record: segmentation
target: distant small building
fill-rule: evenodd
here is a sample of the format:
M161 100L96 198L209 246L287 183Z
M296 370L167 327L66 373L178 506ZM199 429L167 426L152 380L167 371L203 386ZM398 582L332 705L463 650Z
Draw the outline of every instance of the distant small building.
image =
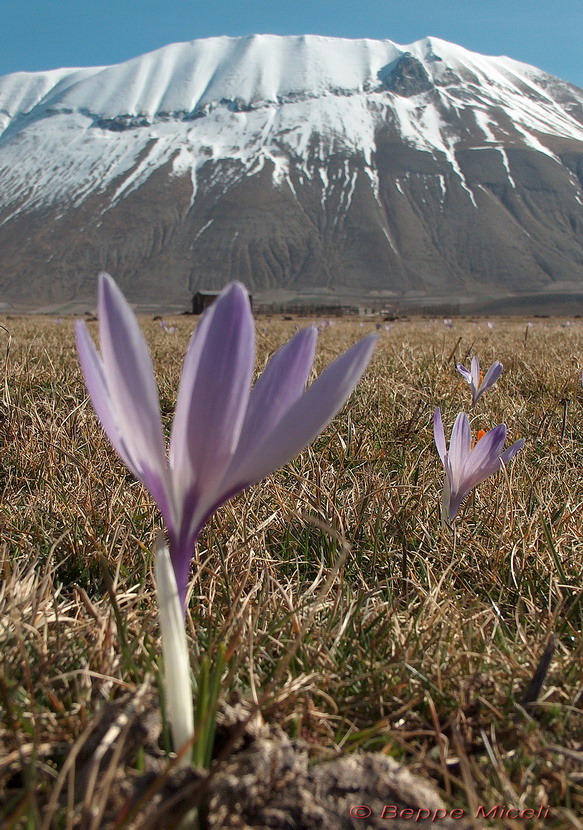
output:
M222 292L216 291L201 290L196 292L193 296L192 301L192 313L197 315L203 313L205 309L209 307L219 295ZM253 306L253 302L252 295L248 293L251 309Z

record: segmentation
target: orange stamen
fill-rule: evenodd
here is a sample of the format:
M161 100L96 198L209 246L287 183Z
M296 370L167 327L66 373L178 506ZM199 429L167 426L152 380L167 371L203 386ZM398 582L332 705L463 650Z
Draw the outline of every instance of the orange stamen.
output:
M471 448L473 451L474 446L487 434L487 430L479 429L477 433L475 444L473 441L471 444Z

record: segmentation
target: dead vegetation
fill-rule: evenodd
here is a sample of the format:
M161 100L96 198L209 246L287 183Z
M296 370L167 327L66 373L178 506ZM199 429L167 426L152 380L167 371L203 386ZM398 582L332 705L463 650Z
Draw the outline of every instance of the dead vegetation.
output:
M322 762L361 764L364 751L396 760L432 783L449 809L462 808L470 819L480 807L550 808L546 819L498 820L497 826L583 828L583 579L583 398L582 393L583 325L549 320L531 326L498 320L494 329L471 323L396 322L390 331L382 330L372 366L345 409L318 440L289 466L225 506L204 529L193 571L188 619L193 669L225 643L229 662L222 693L260 706L268 741L278 732L280 754L295 747L276 792L299 785ZM6 828L155 827L155 815L178 818L187 791L202 793L201 828L288 825L235 823L236 808L213 826L208 809L211 787L201 772L174 770L166 723L158 721L160 651L150 552L160 518L149 497L117 459L86 400L69 319L3 319L0 346L4 371L0 393L0 713L0 823ZM431 416L439 404L448 430L460 408L469 411L469 390L453 366L477 353L483 366L499 358L506 368L500 382L480 402L471 423L475 430L506 422L510 442L523 435L528 443L508 470L485 482L466 502L453 530L441 527L438 503L443 474L432 441ZM158 374L163 416L170 423L181 363L193 321L177 317L171 335L151 320L143 322ZM320 333L317 370L375 324L340 321ZM291 335L297 322L257 319L260 362ZM244 762L231 752L215 769L216 798L228 775L236 779ZM331 816L332 801L320 809Z

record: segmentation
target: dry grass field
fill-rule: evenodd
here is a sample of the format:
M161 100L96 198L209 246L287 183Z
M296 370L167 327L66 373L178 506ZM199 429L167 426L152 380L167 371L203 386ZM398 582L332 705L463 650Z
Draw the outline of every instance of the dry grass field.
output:
M396 321L390 331L382 327L371 365L347 405L322 435L291 464L222 507L203 530L193 570L187 622L193 670L224 643L227 661L221 694L259 702L264 719L309 744L312 763L366 750L387 754L433 782L446 803L472 816L479 807L549 808L544 818L485 821L497 827L583 828L583 322L497 320L491 329L482 321ZM105 738L95 740L95 724L109 701L160 694L160 649L151 548L162 519L149 495L120 462L96 420L79 370L71 319L3 317L0 338L0 826L26 829L132 827L130 815L108 823L108 797L117 778L134 779L149 767L140 740L133 749L123 718L112 722ZM471 414L472 431L506 423L509 443L523 436L527 444L508 468L483 483L466 501L452 527L441 527L440 504L443 470L433 442L432 415L440 405L447 436L458 411L470 412L470 390L454 367L477 354L484 368L498 358L505 372ZM171 333L149 318L140 319L157 371L165 427L171 422L182 359L193 327L193 317L170 319ZM375 326L374 322L339 320L320 333L316 371ZM259 371L270 354L308 320L257 319ZM156 744L162 759L169 745L166 727Z

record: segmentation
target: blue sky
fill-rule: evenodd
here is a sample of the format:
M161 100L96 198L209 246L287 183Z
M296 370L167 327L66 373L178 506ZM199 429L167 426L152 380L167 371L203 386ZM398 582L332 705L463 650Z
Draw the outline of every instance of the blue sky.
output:
M0 0L0 75L22 70L32 71L71 66L101 65L120 62L169 43L224 34L234 36L254 33L301 34L307 33L354 38L387 38L404 45L431 34L486 54L504 54L535 65L583 88L583 58L581 52L583 29L583 0L485 0L368 0L362 3L357 0L237 0L83 0Z

